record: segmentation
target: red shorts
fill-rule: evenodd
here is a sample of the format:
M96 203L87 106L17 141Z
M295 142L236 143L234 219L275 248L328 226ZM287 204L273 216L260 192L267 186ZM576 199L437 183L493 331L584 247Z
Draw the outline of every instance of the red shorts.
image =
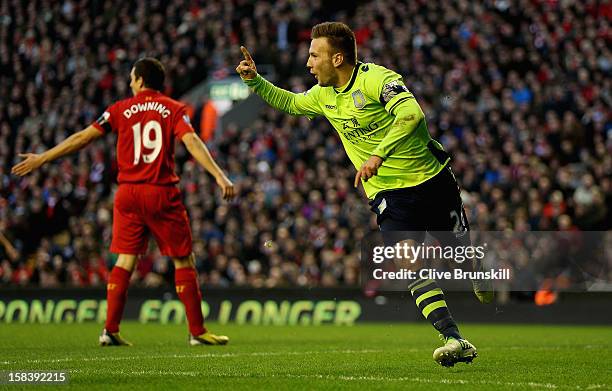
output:
M192 252L192 239L189 219L185 208L181 200L181 191L175 186L162 186L146 184L120 184L115 196L113 214L113 236L110 249L113 253L138 255L147 251L149 233L153 234L162 255L174 257L186 257Z

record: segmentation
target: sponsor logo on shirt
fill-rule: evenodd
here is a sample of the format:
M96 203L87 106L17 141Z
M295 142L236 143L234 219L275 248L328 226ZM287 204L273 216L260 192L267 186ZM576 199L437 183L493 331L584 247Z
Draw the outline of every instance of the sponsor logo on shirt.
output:
M379 128L379 124L377 122L373 122L367 125L362 127L358 120L354 117L352 118L343 120L342 129L343 130L338 132L349 142L355 145L370 139L375 132Z

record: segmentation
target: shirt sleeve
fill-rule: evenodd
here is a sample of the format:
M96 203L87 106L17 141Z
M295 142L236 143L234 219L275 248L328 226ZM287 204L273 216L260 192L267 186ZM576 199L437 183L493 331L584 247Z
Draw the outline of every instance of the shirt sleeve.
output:
M320 88L317 84L309 90L301 93L294 93L275 86L260 75L257 75L254 79L248 80L243 80L256 93L269 104L273 107L277 109L293 115L304 115L311 119L323 113L319 103L319 96Z
M380 66L376 66L376 69L373 69L371 74L367 78L365 84L366 92L371 98L379 101L386 111L393 115L396 115L395 111L401 103L414 98L413 94L407 88L402 80L402 76L395 72Z
M414 133L424 120L425 116L415 99L399 99L395 104L395 108L391 109L396 112L394 121L379 144L373 152L373 155L379 156L384 160L394 152L398 146L408 137L414 134Z
M195 132L191 124L189 116L186 110L183 106L176 117L177 118L174 127L174 137L180 140L186 133Z
M115 103L107 108L97 120L91 124L103 134L109 133L110 132L116 130L116 125L117 121L116 116Z

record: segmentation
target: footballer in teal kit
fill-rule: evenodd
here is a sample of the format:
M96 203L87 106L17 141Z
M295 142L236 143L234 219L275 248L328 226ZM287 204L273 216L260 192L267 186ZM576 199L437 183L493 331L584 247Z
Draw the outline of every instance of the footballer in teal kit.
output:
M278 88L258 74L254 61L246 48L241 47L244 58L236 69L242 80L270 105L289 114L311 117L325 116L339 135L348 157L356 168L355 187L362 183L372 209L377 215L377 222L381 231L402 231L411 234L405 239L417 242L422 241L427 231L446 231L445 237L439 237L440 241L461 244L469 240L469 227L461 200L458 186L449 166L450 158L440 143L431 138L423 111L399 74L376 64L358 62L355 34L343 23L327 22L313 26L307 68L319 83L304 93L294 93ZM477 355L476 348L462 336L448 308L442 291L436 282L430 279L419 279L410 283L409 288L420 311L442 335L445 344L434 351L433 360L444 366L452 366L458 362L471 362ZM489 303L494 297L489 281L473 281L474 291L480 302Z

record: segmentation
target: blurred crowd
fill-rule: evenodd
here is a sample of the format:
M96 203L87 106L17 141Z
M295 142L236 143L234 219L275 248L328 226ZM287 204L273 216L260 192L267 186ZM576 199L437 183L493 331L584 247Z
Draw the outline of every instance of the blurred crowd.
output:
M171 2L49 1L6 1L0 4L0 285L71 286L103 285L116 256L108 252L111 236L113 196L116 187L115 138L110 135L70 158L53 163L22 179L10 175L10 167L19 160L18 152L42 152L95 120L111 102L129 96L128 75L134 60L145 55L158 57L168 71L166 93L177 99L203 79L229 76L240 59L239 44L247 45L258 64L273 64L279 85L296 92L306 90L316 82L305 69L312 25L327 20L345 21L356 32L359 60L378 63L400 73L426 114L430 131L453 156L452 166L461 188L472 230L559 231L610 230L612 206L611 39L612 2L606 1L505 0L487 1L412 1L407 3L388 0L357 2L349 9L325 6L319 1L175 1ZM222 202L213 179L191 160L181 145L177 146L177 169L194 236L194 250L202 284L209 286L353 286L359 284L360 240L376 226L363 193L352 188L355 171L343 151L340 141L326 120L291 117L267 108L249 128L225 127L208 146L238 187L241 197L230 203ZM147 287L173 284L172 265L152 244L133 275L133 283Z

